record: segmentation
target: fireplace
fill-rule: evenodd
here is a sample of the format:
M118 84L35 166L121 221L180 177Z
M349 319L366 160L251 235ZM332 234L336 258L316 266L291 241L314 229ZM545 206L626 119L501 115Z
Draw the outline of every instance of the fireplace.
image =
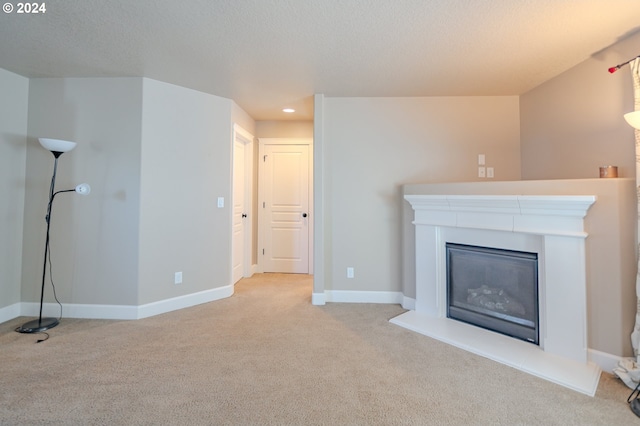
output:
M538 305L538 257L535 253L451 243L446 243L447 297L447 317L526 341L537 345L539 340Z
M415 308L392 319L390 322L586 394L593 396L599 380L600 368L588 359L587 330L587 296L584 216L596 200L596 196L480 195L404 195L414 209L416 282ZM494 247L513 252L535 253L537 265L537 325L538 345L512 337L506 333L492 331L450 318L447 312L447 243L478 247ZM467 291L496 285L480 283Z

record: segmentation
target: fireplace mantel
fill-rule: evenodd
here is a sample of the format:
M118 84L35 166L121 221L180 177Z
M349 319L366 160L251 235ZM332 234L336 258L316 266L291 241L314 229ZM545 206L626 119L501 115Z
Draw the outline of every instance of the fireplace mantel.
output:
M584 219L589 209L596 201L595 195L405 195L414 210L416 257L416 292L415 309L392 319L393 323L522 370L586 394L594 395L600 375L600 367L588 361L585 238ZM539 259L540 346L535 345L446 318L446 271L445 246L447 242L511 249L538 253Z
M405 199L410 202L415 211L414 224L494 230L539 234L585 237L583 222L588 210L596 200L596 196L559 196L515 195L406 195Z

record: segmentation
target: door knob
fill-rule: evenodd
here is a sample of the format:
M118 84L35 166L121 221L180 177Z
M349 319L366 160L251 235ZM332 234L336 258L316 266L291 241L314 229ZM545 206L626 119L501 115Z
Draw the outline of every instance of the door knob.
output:
M242 218L246 218L247 216L247 214L242 214Z
M305 219L307 217L307 213L303 213L302 215Z

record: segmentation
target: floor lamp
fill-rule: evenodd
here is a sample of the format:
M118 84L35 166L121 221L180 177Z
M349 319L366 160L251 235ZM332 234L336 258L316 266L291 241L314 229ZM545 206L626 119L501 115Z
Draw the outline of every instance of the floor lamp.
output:
M82 195L86 195L90 193L90 186L84 183L79 185L74 189L55 191L55 184L58 161L58 159L62 154L71 150L76 146L75 142L53 139L43 138L39 138L39 142L43 147L51 152L55 158L53 172L50 187L47 211L45 218L47 224L42 277L39 318L28 322L17 328L16 331L22 333L38 333L57 326L60 321L56 318L42 318L45 281L48 258L49 247L50 225L53 201L55 196L60 193L67 192L76 192Z

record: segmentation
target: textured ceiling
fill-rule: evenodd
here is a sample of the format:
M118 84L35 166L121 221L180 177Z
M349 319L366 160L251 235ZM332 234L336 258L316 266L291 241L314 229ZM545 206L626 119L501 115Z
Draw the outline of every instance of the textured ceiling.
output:
M312 119L312 94L321 92L329 96L407 96L518 95L555 76L640 29L640 0L47 0L45 14L33 15L0 12L0 67L27 77L68 77L143 76L233 99L256 120ZM287 105L298 109L297 113L286 117L280 110ZM603 64L603 71L613 64Z

